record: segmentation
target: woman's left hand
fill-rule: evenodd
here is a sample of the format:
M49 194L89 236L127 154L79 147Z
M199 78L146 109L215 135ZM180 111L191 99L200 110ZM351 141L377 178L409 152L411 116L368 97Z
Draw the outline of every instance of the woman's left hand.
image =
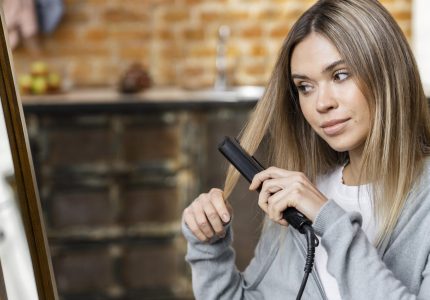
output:
M275 167L271 167L256 174L253 179L248 189L255 190L261 186L261 190L259 196L258 204L269 217L272 220L287 227L288 223L282 217L282 212L289 207L293 207L305 215L313 222L322 207L328 200L312 183L304 173L285 170Z

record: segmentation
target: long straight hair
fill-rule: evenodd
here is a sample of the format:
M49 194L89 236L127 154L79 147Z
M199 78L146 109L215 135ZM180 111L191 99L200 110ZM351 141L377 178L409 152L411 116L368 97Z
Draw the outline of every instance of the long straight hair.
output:
M321 0L306 11L293 26L282 47L264 95L257 104L241 134L240 141L243 147L252 154L256 151L263 139L268 142L269 156L269 164L285 169L304 172L314 183L318 176L325 174L348 161L348 153L335 151L321 138L312 129L305 119L300 109L298 93L291 77L291 57L296 45L313 32L323 35L333 43L348 66L367 101L371 112L371 128L366 140L362 157L361 176L372 183L372 198L375 217L378 223L378 233L376 244L380 245L392 232L404 206L408 195L423 169L425 156L429 155L430 133L430 120L428 106L414 57L405 36L389 12L377 0ZM239 175L231 166L227 173L224 191L226 198L230 195L237 181Z

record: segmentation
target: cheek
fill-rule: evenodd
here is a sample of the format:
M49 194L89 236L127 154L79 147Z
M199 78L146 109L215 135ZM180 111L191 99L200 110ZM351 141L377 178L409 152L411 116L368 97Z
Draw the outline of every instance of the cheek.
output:
M301 112L305 119L308 123L312 124L312 111L308 103L308 106L305 101L300 101L300 108Z
M357 119L356 122L360 123L367 126L370 126L371 119L370 116L370 110L367 101L364 99L360 99L360 101L357 101L357 103L354 110L355 110L355 114Z
M306 122L312 127L314 131L317 131L319 127L318 126L318 117L316 111L309 105L305 105L300 104L301 112Z
M371 129L371 123L370 112L367 101L363 98L356 102L352 112L353 114L354 125L357 131L357 134L364 137L367 137Z

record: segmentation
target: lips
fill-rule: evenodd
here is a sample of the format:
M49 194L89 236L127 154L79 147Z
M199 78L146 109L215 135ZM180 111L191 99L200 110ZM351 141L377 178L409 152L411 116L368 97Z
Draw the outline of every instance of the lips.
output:
M351 119L349 118L345 118L343 119L335 119L322 123L321 127L326 135L331 136L333 136L341 133L346 126L347 125L347 121Z

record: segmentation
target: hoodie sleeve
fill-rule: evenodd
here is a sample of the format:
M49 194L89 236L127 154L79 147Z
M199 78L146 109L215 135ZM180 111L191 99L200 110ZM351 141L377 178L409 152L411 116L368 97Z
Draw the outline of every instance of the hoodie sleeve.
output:
M408 289L400 280L395 277L393 273L380 258L375 247L370 243L361 228L362 219L360 214L356 212L346 212L332 200L329 200L322 208L317 216L313 226L317 234L321 237L321 241L328 254L328 261L327 266L329 273L335 277L338 283L342 299L388 299L392 300L401 299L430 299L430 268L427 262L422 277L421 287L418 295L414 295Z
M202 242L195 237L183 220L182 222L182 230L184 235L188 242L187 253L185 259L190 264L192 272L192 282L194 295L197 300L202 299L206 300L217 299L231 299L233 300L242 298L242 277L235 265L235 252L231 246L232 240L232 232L230 222L226 227L226 234L224 238L215 238L208 242Z
M279 238L280 229L275 226L268 224L263 231L254 252L254 256L243 273L236 268L235 261L235 253L232 247L232 233L231 222L226 227L226 236L223 238L217 238L207 243L202 242L196 238L186 224L182 221L182 227L183 233L188 242L188 247L186 257L186 261L190 264L192 272L192 279L194 295L197 300L201 299L208 300L214 299L218 300L222 299L233 300L249 298L256 299L265 299L258 287L263 277L264 277L277 254L279 248L273 241Z

